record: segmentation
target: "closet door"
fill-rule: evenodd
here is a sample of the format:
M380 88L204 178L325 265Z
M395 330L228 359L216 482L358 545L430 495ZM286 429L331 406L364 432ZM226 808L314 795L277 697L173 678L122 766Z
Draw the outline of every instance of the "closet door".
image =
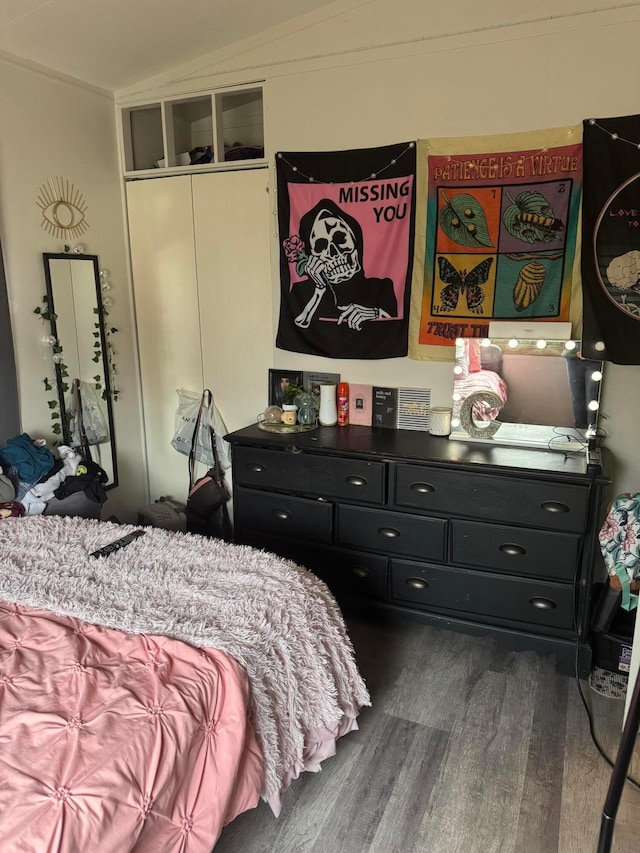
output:
M202 351L205 385L213 391L217 406L229 430L234 430L255 422L256 415L267 403L268 371L273 351L272 300L269 239L271 214L268 190L268 170L262 169L193 175L193 192L198 284L202 338Z
M191 185L190 176L128 182L126 186L132 268L139 350L150 498L154 500L163 495L185 501L188 487L188 459L171 447L177 401L176 389L181 387L200 392L203 387Z

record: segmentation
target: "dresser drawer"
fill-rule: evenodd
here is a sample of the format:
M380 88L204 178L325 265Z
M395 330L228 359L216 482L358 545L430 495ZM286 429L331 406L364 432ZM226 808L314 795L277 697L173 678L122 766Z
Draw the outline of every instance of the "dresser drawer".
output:
M400 507L416 508L446 514L463 515L562 531L581 532L585 522L588 499L587 490L579 486L512 477L465 472L411 465L400 464L395 467L394 503Z
M299 493L340 498L370 504L383 504L385 500L386 484L386 463L346 458L331 457L304 453L295 453L240 446L235 446L233 452L233 476L235 484L285 490Z
M451 520L452 561L456 564L473 567L482 567L519 576L539 577L568 582L573 582L578 554L579 536L572 534L534 530L457 520Z
M494 617L504 620L544 627L562 629L573 629L573 586L515 578L486 572L431 566L405 561L391 560L391 585L393 598L429 609L436 608L484 617Z
M334 593L370 599L384 599L387 595L387 575L388 559L380 555L359 553L315 544L310 546L307 542L297 540L281 538L256 531L249 531L242 537L242 544L247 544L273 553L289 559L311 571L324 581Z
M417 515L340 505L338 509L338 543L344 546L363 548L387 554L412 556L422 559L443 561L445 552L446 521Z
M323 549L317 548L306 566L326 582L334 593L367 598L384 599L387 595L387 558L382 556L338 549Z
M245 529L263 531L280 536L290 536L316 542L331 543L333 527L333 505L327 502L248 489L235 486L233 495L234 499L234 519L239 535L243 537Z

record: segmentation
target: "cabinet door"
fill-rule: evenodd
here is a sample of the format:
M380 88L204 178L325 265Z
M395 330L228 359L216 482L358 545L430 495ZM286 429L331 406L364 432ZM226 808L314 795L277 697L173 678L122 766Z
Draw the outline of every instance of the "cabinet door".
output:
M269 239L270 229L270 212L267 169L197 175L192 178L204 383L211 389L228 430L237 429L255 421L256 415L267 403L267 368L271 363L274 335L273 329Z
M199 318L190 176L130 182L126 186L130 236L130 244L138 336L150 497L155 499L162 495L185 499L188 484L187 459L171 447L177 401L176 388L181 387L198 391L203 386L200 347Z

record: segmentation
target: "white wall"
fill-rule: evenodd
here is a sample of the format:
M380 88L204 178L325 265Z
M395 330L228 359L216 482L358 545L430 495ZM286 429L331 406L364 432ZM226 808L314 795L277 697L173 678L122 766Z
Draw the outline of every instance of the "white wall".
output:
M99 255L100 265L111 272L113 306L110 310L110 319L119 332L113 337L119 374L120 400L113 405L121 487L110 491L105 513L126 520L144 501L140 405L118 164L112 96L0 59L0 227L17 363L22 429L34 438L52 439L50 413L42 378L52 374L49 348L40 343L48 328L33 312L45 292L42 252L62 252L64 242L41 228L42 213L36 202L40 188L49 178L64 177L81 192L87 205L86 221L90 228L71 244L83 243L87 253Z
M578 124L585 118L640 113L640 67L636 61L640 32L639 6L602 0L585 13L583 0L542 0L535 4L490 0L483 3L461 0L454 5L418 0L346 0L229 49L115 94L119 103L265 79L266 152L272 162L277 150L331 150L382 145L410 139L504 133ZM613 491L640 490L640 460L635 448L635 425L640 419L640 367L607 366L602 410L608 446L615 456ZM405 359L382 361L334 361L272 349L264 358L266 366L336 371L352 382L432 387L435 406L447 402L450 390L449 365ZM275 337L279 298L275 218L272 236L273 341Z

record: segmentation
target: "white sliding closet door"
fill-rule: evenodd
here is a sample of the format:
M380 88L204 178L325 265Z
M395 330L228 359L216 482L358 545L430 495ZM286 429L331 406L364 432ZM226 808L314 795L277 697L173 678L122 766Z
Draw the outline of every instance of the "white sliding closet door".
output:
M229 431L255 423L256 414L267 404L268 371L271 361L273 342L269 236L271 216L268 189L268 171L263 169L199 175L193 177L193 191L198 283L201 321L203 366L205 385L213 391L217 406Z
M139 349L150 497L152 501L163 495L185 501L188 484L187 457L174 450L170 444L174 431L174 418L178 400L176 393L178 386L199 392L203 385L192 202L191 177L181 176L131 182L126 185L132 267Z

